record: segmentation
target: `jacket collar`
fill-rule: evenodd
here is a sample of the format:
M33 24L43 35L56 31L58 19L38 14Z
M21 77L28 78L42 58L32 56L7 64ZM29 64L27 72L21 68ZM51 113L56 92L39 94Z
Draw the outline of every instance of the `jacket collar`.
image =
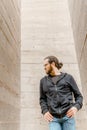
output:
M59 82L61 79L65 77L66 73L61 72L61 74L60 74L57 82ZM48 75L47 78L52 84L54 84L51 78L53 77L50 75Z

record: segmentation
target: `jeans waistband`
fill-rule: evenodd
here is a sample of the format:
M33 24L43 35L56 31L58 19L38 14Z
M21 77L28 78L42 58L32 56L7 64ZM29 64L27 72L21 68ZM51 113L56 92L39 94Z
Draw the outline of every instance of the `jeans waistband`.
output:
M62 118L67 114L65 113L59 115L57 114L51 114L55 117L58 118Z

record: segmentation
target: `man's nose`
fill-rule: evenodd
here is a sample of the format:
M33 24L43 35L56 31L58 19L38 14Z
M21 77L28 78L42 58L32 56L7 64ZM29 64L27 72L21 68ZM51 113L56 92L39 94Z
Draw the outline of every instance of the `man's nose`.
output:
M46 70L46 67L44 67L44 70Z

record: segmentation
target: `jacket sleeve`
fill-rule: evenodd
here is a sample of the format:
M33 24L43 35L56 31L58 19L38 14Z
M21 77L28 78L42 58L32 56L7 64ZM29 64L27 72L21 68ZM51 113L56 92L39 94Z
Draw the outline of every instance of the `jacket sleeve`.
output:
M40 80L40 96L39 101L41 108L42 112L41 110L41 113L44 114L48 111L47 98L44 91L43 92L43 87L42 80Z
M79 89L76 82L73 77L74 76L70 76L69 82L71 87L71 89L74 95L75 101L74 105L78 110L82 108L83 102L83 97L80 91L79 90Z

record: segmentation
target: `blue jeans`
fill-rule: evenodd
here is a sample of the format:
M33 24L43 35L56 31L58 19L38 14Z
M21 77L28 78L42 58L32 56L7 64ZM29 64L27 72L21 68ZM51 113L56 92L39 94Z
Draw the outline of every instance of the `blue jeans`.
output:
M49 126L50 130L76 130L75 125L75 121L74 117L70 118L66 116L62 117L64 118L55 118L55 116L51 122L49 122Z

